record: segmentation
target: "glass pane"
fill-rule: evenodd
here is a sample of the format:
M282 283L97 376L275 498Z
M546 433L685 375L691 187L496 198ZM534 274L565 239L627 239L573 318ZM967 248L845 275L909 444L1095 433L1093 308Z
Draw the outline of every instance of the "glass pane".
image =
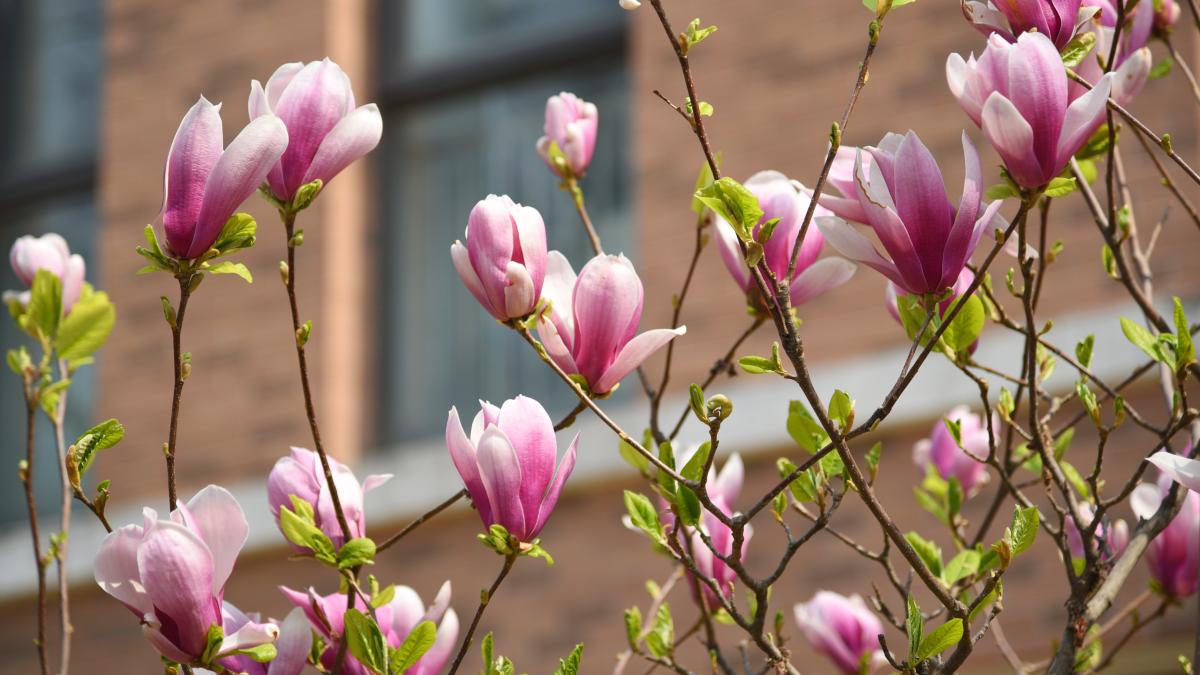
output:
M381 441L393 442L442 431L451 404L473 418L479 397L498 402L522 392L540 399L555 416L568 412L573 403L553 375L521 340L483 311L458 278L449 259L449 244L463 237L468 212L487 193L508 194L517 201L539 209L546 223L549 247L563 251L578 269L592 254L571 201L533 148L542 132L545 98L566 88L597 104L601 112L597 154L583 184L591 216L609 252L630 252L628 154L629 127L626 73L610 61L493 86L470 94L396 111L385 124L385 221L389 239L383 266L385 289L381 418Z
M6 259L13 241L20 235L56 232L67 238L73 251L82 255L87 263L87 278L96 279L97 270L93 267L94 255L95 207L91 194L83 193L64 197L17 212L0 222L0 244ZM5 366L0 376L0 465L12 470L25 455L25 424L24 401L20 380ZM35 491L40 514L48 515L60 512L60 480L52 427L39 410L35 432L37 441L34 466ZM94 366L87 366L78 370L73 377L68 400L68 417L66 421L66 440L69 444L90 426L91 418ZM24 495L13 480L8 489L0 490L0 526L26 519ZM29 337L18 329L5 310L0 323L0 347L4 352L24 344L36 360L41 354ZM24 289L8 265L0 265L0 289Z
M0 76L0 179L87 161L96 153L102 54L103 7L100 0L29 0L0 3L0 59L5 65Z
M388 42L388 65L397 71L408 69L466 52L477 54L493 51L502 52L502 46L521 44L556 31L575 30L580 26L618 17L622 11L614 0L401 0L388 8L388 34L394 38Z

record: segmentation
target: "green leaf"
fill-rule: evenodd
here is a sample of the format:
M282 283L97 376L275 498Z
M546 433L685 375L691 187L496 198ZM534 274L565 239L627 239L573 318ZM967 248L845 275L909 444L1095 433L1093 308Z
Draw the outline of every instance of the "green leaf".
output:
M432 621L424 620L417 624L408 635L400 646L391 652L391 662L390 667L392 673L402 673L414 665L435 644L437 628Z
M7 364L14 374L22 377L26 370L33 367L32 361L25 346L22 345L17 348L8 350L6 354Z
M344 617L347 646L351 654L363 664L370 668L373 674L389 675L390 671L388 667L388 648L384 637L375 621L356 609L351 609L346 612Z
M1122 316L1120 320L1122 331L1129 342L1140 349L1153 360L1161 362L1167 361L1158 341L1149 331L1142 326Z
M1106 124L1100 126L1089 138L1082 148L1075 155L1077 159L1081 161L1081 168L1087 182L1092 183L1096 177L1095 163L1090 161L1093 158L1107 155L1109 143L1109 129ZM1086 165L1082 161L1089 160L1091 175ZM1117 136L1119 137L1119 130Z
M640 609L635 606L626 610L624 614L627 641L630 648L636 652L640 641L640 637L642 630L642 619Z
M257 663L268 663L277 657L277 649L275 645L271 643L265 643L250 648L235 650L232 654L242 654L248 656Z
M1044 192L1044 196L1052 198L1056 198L1065 196L1073 192L1077 189L1076 180L1074 177L1059 176L1051 180Z
M581 660L584 647L583 643L578 643L566 659L560 659L559 665L554 672L554 675L578 675Z
M914 658L919 662L927 659L958 643L962 638L964 630L962 619L954 618L941 625L922 639Z
M915 0L862 0L864 6L878 15L884 14L892 9L915 2Z
M717 30L715 25L701 28L699 18L694 18L688 25L685 34L685 40L686 46L684 49L685 55L693 47L701 42Z
M970 611L968 618L968 623L974 620L978 614L988 607L1000 598L1003 590L1002 581L998 580L994 588L976 604L975 608ZM987 552L984 555L984 561L987 561ZM989 550L992 555L994 561L995 554ZM983 562L981 562L981 569L983 566Z
M85 473L94 459L97 452L114 446L122 440L124 435L124 428L117 419L109 419L92 427L78 438L74 444L77 464L80 475Z
M692 454L688 461L679 472L681 476L689 480L698 481L700 480L705 466L711 453L711 443L706 441L699 446L696 452Z
M749 190L732 178L724 177L695 193L695 198L726 220L734 229L742 241L747 242L752 241L751 230L761 220L763 213L756 196Z
M658 608L653 626L646 639L646 644L652 654L660 658L672 653L674 646L674 631L673 620L668 603L663 602Z
M62 289L59 277L44 269L38 269L31 286L31 293L24 317L27 322L25 330L36 336L40 335L49 338L55 336L62 316Z
M618 440L618 450L621 457L640 472L643 475L649 475L650 461L640 452L623 440ZM649 443L643 443L643 447L647 447Z
M1021 196L1018 190L1013 184L1006 182L1002 182L988 187L985 193L986 199L994 201Z
M952 585L960 580L971 576L978 572L982 553L972 549L966 549L955 555L945 566L942 577L944 582L948 585Z
M54 419L56 415L59 403L61 393L67 389L70 385L71 379L61 379L42 388L39 400L42 409L49 418Z
M59 357L73 363L92 355L106 342L115 324L116 316L115 308L106 293L92 290L90 284L85 284L78 300L58 327L56 345Z
M205 271L211 274L215 274L219 275L226 274L233 274L238 276L248 283L253 283L253 278L251 272L244 264L230 261L224 261L219 263L208 266Z
M905 538L913 548L917 554L936 578L942 576L942 552L939 546L935 543L925 539L918 533L913 530L905 534Z
M337 552L337 568L342 569L350 569L366 564L372 564L376 549L376 545L372 539L364 537L350 539Z
M638 493L627 490L624 493L624 502L633 524L644 532L656 543L666 546L666 540L658 513L648 498Z
M907 599L906 604L906 620L905 625L909 646L909 654L914 655L919 652L923 634L923 618L918 604L915 598L910 594Z
M485 670L485 675L494 675L496 672L495 666L494 643L494 637L492 632L488 632L481 642L481 655Z
M703 392L702 388L699 385L692 383L689 388L689 403L691 410L700 422L706 424L708 423Z
M873 479L877 474L882 452L882 442L876 442L868 451L866 455L866 460L871 478Z
M1092 50L1096 42L1096 38L1094 34L1090 32L1086 32L1078 35L1067 44L1061 51L1061 55L1064 65L1069 68L1073 68L1079 65Z
M828 410L829 417L838 423L842 433L847 433L852 426L854 421L854 401L843 391L839 389L835 391L831 398Z
M964 299L960 297L955 303L962 303L962 308L943 333L942 338L951 349L956 353L964 352L977 340L983 329L986 317L984 307L977 295L973 294ZM952 310L948 308L946 313Z
M1159 79L1168 75L1171 71L1174 64L1173 59L1169 56L1165 56L1163 60L1153 66L1148 73L1147 78L1149 80Z
M1084 368L1089 368L1094 350L1095 336L1089 334L1086 338L1077 344L1075 350L1075 354L1078 361Z
M298 212L308 208L324 186L321 179L317 179L301 186L297 191L292 203L292 211Z
M811 469L803 472L787 486L796 501L804 503L813 502L817 500L819 488ZM776 464L781 478L785 478L790 475L797 469L796 465L786 458L779 458Z
M316 527L313 518L312 506L292 494L292 500L293 510L282 506L279 511L279 526L286 539L293 544L312 550L315 557L325 562L337 564L332 542L326 534Z
M1179 298L1173 296L1174 308L1173 318L1176 330L1176 345L1175 349L1176 355L1174 366L1176 371L1180 371L1195 361L1195 350L1185 311Z
M787 430L792 439L803 449L811 454L817 453L830 441L829 437L822 426L811 414L803 402L796 400L789 401L787 423Z
M698 194L713 184L714 179L711 167L707 161L701 162L701 168L694 187L693 196L691 202L691 210L701 217L707 210L705 203L699 199ZM716 158L718 166L721 164L721 157L719 153Z
M765 357L753 356L746 356L739 358L738 362L741 368L746 372L752 374L756 374L775 373L779 372L777 364L770 359Z
M1012 547L1012 555L1016 556L1028 549L1034 542L1039 528L1040 514L1036 506L1032 506L1024 508L1016 507L1010 527Z
M220 234L212 246L223 255L254 246L256 239L257 225L255 219L248 213L239 212L234 214L226 221Z

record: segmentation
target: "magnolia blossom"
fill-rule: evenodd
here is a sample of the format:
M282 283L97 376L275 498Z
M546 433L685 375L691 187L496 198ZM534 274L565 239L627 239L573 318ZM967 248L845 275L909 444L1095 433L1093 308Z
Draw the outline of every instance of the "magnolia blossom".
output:
M964 132L962 140L966 170L962 196L957 209L948 200L940 171L932 155L912 130L905 135L887 134L877 147L840 149L835 161L836 178L829 182L844 196L822 196L821 203L839 217L818 217L817 222L828 241L844 255L873 267L909 294L939 294L955 284L982 235L998 210L1001 202L982 203L982 177L978 155ZM846 220L870 225L891 259L884 258L867 238L848 224Z
M1016 40L1022 33L1034 31L1046 36L1052 40L1056 48L1061 50L1071 41L1082 26L1096 14L1097 8L1084 5L1084 0L961 0L962 10L968 21L984 35L996 34L1011 42ZM1088 5L1096 4L1096 0L1087 0Z
M432 605L426 607L417 592L408 586L396 586L392 600L373 611L388 647L398 648L415 626L424 621L430 621L437 625L435 643L412 667L405 671L405 675L435 675L441 671L451 655L459 633L459 622L455 611L449 607L451 598L451 586L449 580L442 585ZM281 586L280 590L294 605L302 610L309 624L325 639L326 645L320 656L321 665L329 672L339 672L349 675L370 675L370 671L356 659L347 653L339 670L337 662L346 611L346 593L337 593L321 596L312 587L305 593ZM360 602L357 610L365 611Z
M278 459L267 478L268 502L278 525L280 509L284 507L294 511L290 497L295 496L312 506L316 526L329 536L335 547L340 547L345 543L324 471L317 453L302 448L292 447L290 456ZM363 503L365 493L382 485L392 478L392 474L371 475L360 485L350 468L334 459L328 458L341 505L349 527L351 539L366 535L366 517Z
M868 608L859 595L847 597L831 591L821 590L808 602L795 605L795 615L799 627L815 650L829 658L841 672L847 675L855 675L863 671L862 667L865 662L868 671L886 662L879 647L879 636L883 631L880 621Z
M106 535L94 562L94 576L101 589L121 602L139 619L144 635L162 656L180 663L193 663L205 653L210 626L221 626L225 636L217 651L218 661L235 656L234 652L274 641L279 634L278 626L253 622L233 606L223 602L224 587L247 536L248 525L240 505L230 493L219 486L208 486L170 514L169 518L161 521L154 509L145 508L143 525L126 525Z
M58 234L50 233L38 237L27 235L19 237L10 248L10 265L17 278L27 287L31 287L37 270L46 270L60 279L62 290L62 308L64 315L68 314L80 296L84 284L85 262L80 255L71 253L66 240ZM30 297L29 291L5 291L4 302L16 301L23 306L28 304Z
M451 247L451 256L454 267L467 289L490 314L501 322L526 316L534 310L541 295L547 267L547 248L544 222L537 209L516 203L506 195L500 196L490 195L474 206L470 213L465 234L466 244L456 241Z
M1179 4L1176 0L1152 0L1151 5L1155 8L1154 19L1154 29L1160 33L1168 33L1180 17L1181 11Z
M336 63L327 58L306 64L298 62L283 64L270 76L265 88L256 80L252 81L248 103L249 115L252 121L264 116L278 115L286 127L291 139L286 150L270 170L266 178L274 198L290 203L301 186L318 179L327 184L341 171L376 147L382 135L382 119L376 104L372 103L357 107L349 78Z
M1129 539L1128 526L1124 520L1118 520L1112 524L1104 520L1097 526L1094 536L1092 548L1098 551L1100 560L1108 561L1116 559L1124 551ZM1085 558L1085 553L1081 533L1074 517L1069 517L1064 520L1069 550L1073 558ZM1095 518L1095 508L1089 503L1083 502L1079 504L1079 513L1087 523L1085 528L1090 528Z
M926 471L931 466L945 480L958 479L966 496L975 495L989 479L987 467L983 462L988 456L990 447L986 423L980 416L973 413L965 406L957 406L947 413L944 419L960 424L961 447L950 432L945 421L940 420L933 426L930 437L915 444L913 451L914 461L919 468Z
M305 670L312 643L312 631L304 612L298 608L294 608L279 626L279 635L275 642L277 654L269 663L260 663L248 655L237 655L221 660L221 664L227 671L244 675L298 675ZM231 626L240 627L259 620L257 615L244 615L226 602L225 608L233 610L226 623L226 630L230 630ZM203 669L195 669L196 673L209 673L213 672Z
M598 126L598 111L596 106L568 92L561 92L546 101L544 134L537 142L537 151L554 172L565 178L579 178L585 174L594 153ZM565 166L557 166L551 154L551 148L556 145L565 160Z
M1184 503L1174 519L1149 543L1145 553L1145 559L1151 575L1166 595L1177 598L1187 597L1196 592L1200 565L1200 494L1190 491L1184 497ZM1144 483L1135 488L1129 502L1136 516L1141 519L1149 519L1156 513L1166 492L1170 486L1171 473L1163 473L1157 485Z
M1140 92L1147 81L1152 65L1152 53L1147 45L1154 27L1155 17L1154 2L1140 2L1122 28L1119 45L1113 67L1111 97L1123 106L1129 105ZM1076 69L1081 77L1090 82L1096 82L1105 75L1100 60L1107 61L1110 55L1117 17L1116 8L1107 0L1088 0L1097 5L1098 17L1094 31L1096 42L1093 51L1086 56ZM1086 93L1088 88L1074 82L1069 82L1069 98L1073 101Z
M670 329L655 329L636 335L642 312L643 286L631 262L622 255L598 255L586 264L577 277L570 264L560 252L552 251L548 254L546 283L541 296L551 304L539 318L537 332L549 356L568 374L578 374L585 379L592 393L602 395L611 392L621 380L672 339L686 333L686 326Z
M1071 159L1103 121L1108 97L1113 85L1113 74L1107 74L1095 81L1093 89L1068 104L1068 83L1064 65L1054 44L1043 33L1021 33L1013 44L994 34L978 60L972 54L966 61L958 54L950 54L946 68L950 90L964 110L981 129L1003 160L1010 176L1022 187L1039 190L1061 173Z
M715 465L711 468L706 486L708 494L714 502L730 507L735 503L741 492L744 480L744 462L737 452L731 454L718 472ZM674 451L674 466L680 469L686 465L701 448L699 444ZM674 514L669 508L667 501L660 496L660 518L666 530L670 531L674 523ZM643 531L632 523L630 516L623 516L622 521L628 529L640 533Z
M805 187L776 171L762 171L749 178L744 185L757 197L764 214L754 229L756 235L765 222L779 218L772 236L764 247L764 260L778 280L786 279L792 251L811 201ZM794 273L790 279L790 297L793 304L798 305L849 280L856 270L855 265L844 259L834 257L817 261L825 240L818 228L810 226L799 252ZM723 262L744 293L751 293L756 287L741 251L738 237L733 227L719 215L716 219L716 242ZM827 209L818 206L814 216L833 215Z
M735 552L732 530L713 514L703 509L697 528L688 528L687 536L691 538L691 551L696 567L704 577L713 579L722 597L732 600L738 574L712 552L704 540L700 531L707 535L716 551L722 556L729 557ZM694 592L698 590L703 597L705 606L711 610L723 607L721 600L709 585L698 580L688 571L688 576ZM710 496L714 505L727 515L733 515L733 510L721 494L714 494L710 488ZM743 540L739 556L744 560L749 542L753 535L753 527L746 525L743 531Z
M481 401L481 411L475 416L469 437L464 430L455 407L450 409L446 429L446 442L452 459L485 526L500 524L521 542L529 542L537 537L553 511L566 481L575 465L578 435L571 443L556 470L557 445L553 423L543 407L533 399L520 395L497 406Z
M1200 460L1186 458L1167 451L1160 451L1150 456L1147 460L1154 465L1166 476L1194 492L1200 492Z
M202 96L184 116L168 152L164 174L164 201L156 226L156 234L168 254L180 259L195 259L206 253L219 236L226 222L238 206L257 189L289 144L288 130L279 117L266 114L250 122L224 150L220 104L214 105Z

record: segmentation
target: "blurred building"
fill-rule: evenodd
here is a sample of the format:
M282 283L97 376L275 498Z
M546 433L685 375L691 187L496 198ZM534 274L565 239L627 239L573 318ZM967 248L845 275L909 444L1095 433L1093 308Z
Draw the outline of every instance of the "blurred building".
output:
M85 370L72 389L69 437L100 419L119 417L128 431L123 444L102 454L91 475L112 479L114 522L133 522L144 503L165 510L163 458L171 385L171 350L158 296L175 294L169 278L135 276L142 229L160 210L163 160L179 119L200 94L222 103L227 140L243 126L250 79L265 80L283 62L331 57L351 74L359 101L377 101L385 113L384 141L375 153L337 178L299 222L306 234L298 264L302 311L315 325L310 349L323 434L330 450L365 473L393 472L397 478L367 500L372 535L380 539L459 488L441 439L446 411L528 393L562 416L575 402L522 342L480 310L451 269L447 248L462 233L470 207L487 193L504 193L543 212L551 245L580 265L590 251L570 201L534 152L546 97L567 89L599 105L597 157L582 186L606 249L631 255L647 287L644 327L664 326L685 271L696 223L688 202L702 158L689 130L651 91L681 103L685 95L673 54L649 9L622 13L614 0L221 0L181 3L158 0L0 0L0 245L24 233L61 232L87 257L90 280L110 293L119 310L118 326L94 368ZM285 296L276 276L285 241L274 210L255 196L245 207L259 218L258 246L241 256L257 277L252 286L230 277L207 280L189 308L184 341L195 367L185 389L179 447L181 494L218 482L238 493L251 521L251 537L226 595L241 607L279 616L287 608L275 585L328 584L317 565L289 561L266 508L263 480L290 445L308 446ZM840 116L861 56L869 16L856 1L667 2L678 30L695 15L720 28L692 57L700 96L716 108L707 128L728 174L740 178L769 167L810 184L817 176L830 123ZM620 490L639 483L617 455L614 437L582 416L579 464L558 512L542 536L557 565L522 560L482 622L523 671L548 673L578 640L586 643L584 672L607 672L624 644L621 610L648 601L641 581L666 578L670 566L620 525ZM982 40L949 1L925 0L891 15L846 143L872 145L887 131L917 130L942 163L952 199L960 192L962 127L976 140L992 183L999 161L949 95L943 74L947 54L981 49ZM907 340L883 310L883 279L864 267L850 284L801 308L806 346L822 394L845 388L865 411L878 404L903 362ZM1100 265L1099 240L1077 197L1056 202L1051 240L1062 239L1065 252L1051 268L1042 316L1055 319L1051 337L1066 348L1097 332L1097 373L1120 379L1142 359L1117 333L1116 316L1136 312ZM33 672L32 564L15 466L20 453L19 386L7 375L0 382L0 447L7 489L0 490L0 555L3 561L0 661L15 672ZM159 673L161 665L127 612L91 583L90 559L103 533L84 511L70 533L76 673ZM476 514L459 506L382 556L373 573L431 597L443 579L452 579L459 615L469 615L500 562L475 542ZM975 386L935 357L876 436L885 443L880 493L903 529L938 532L938 524L912 501L911 445L951 406L978 401ZM665 410L671 421L684 409L687 383L700 381L749 322L737 289L710 246L704 253L683 315L690 332L681 340ZM732 395L736 407L721 446L749 458L747 494L772 483L776 456L802 457L783 428L788 400L800 394L785 383L738 376L709 388ZM1055 549L1043 540L1007 576L1003 629L1026 661L1045 659L1061 631L1067 587ZM1125 154L1144 228L1166 218L1154 257L1156 301L1178 294L1196 306L1195 231L1132 142ZM795 638L790 606L823 588L863 593L879 570L825 535L802 550L773 595ZM1149 84L1134 109L1191 161L1197 160L1197 115L1178 73ZM1189 652L1195 611L1184 607L1140 635L1113 672L1175 672L1175 654ZM633 432L645 426L645 402L633 378L605 406ZM1141 458L1146 438L1128 430L1116 435L1106 466L1116 481ZM851 494L834 523L872 548L879 543L877 527ZM39 505L49 522L55 517L58 479L46 444L39 448ZM978 354L988 364L1014 363L1019 342L991 327ZM752 546L757 571L768 570L783 538L766 517ZM1008 672L990 636L969 672ZM1136 385L1130 398L1163 418L1154 379ZM791 644L805 673L831 672L798 638ZM1095 437L1082 428L1072 450L1085 465L1095 453ZM682 626L695 615L682 589L671 598ZM768 325L740 353L766 353L771 341ZM1049 386L1066 392L1075 374L1061 363ZM1176 46L1195 58L1194 34L1180 29ZM0 324L5 349L21 339L7 321ZM1146 586L1139 575L1121 597L1133 598ZM693 426L681 436L685 443L702 440ZM0 288L17 283L2 269Z

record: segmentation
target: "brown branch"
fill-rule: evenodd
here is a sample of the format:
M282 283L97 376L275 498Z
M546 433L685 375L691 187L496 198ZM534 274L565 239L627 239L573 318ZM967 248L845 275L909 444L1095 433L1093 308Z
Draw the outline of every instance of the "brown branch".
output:
M467 489L462 489L444 501L428 511L420 515L401 530L387 539L377 546L376 552L380 553L389 548L421 525L451 506L461 499L468 496Z
M454 675L458 670L470 646L475 632L483 614L499 587L510 571L516 559L516 554L505 555L504 563L500 572L491 586L480 594L480 602L449 671L448 675ZM485 664L485 667L490 667L490 664Z
M173 364L174 377L172 402L170 416L168 441L166 449L166 459L169 509L173 512L177 506L176 470L175 466L177 445L178 422L182 393L185 380L181 342L183 323L191 292L193 277L193 272L181 272L177 279L180 291L179 303L174 320L169 322L172 334Z

